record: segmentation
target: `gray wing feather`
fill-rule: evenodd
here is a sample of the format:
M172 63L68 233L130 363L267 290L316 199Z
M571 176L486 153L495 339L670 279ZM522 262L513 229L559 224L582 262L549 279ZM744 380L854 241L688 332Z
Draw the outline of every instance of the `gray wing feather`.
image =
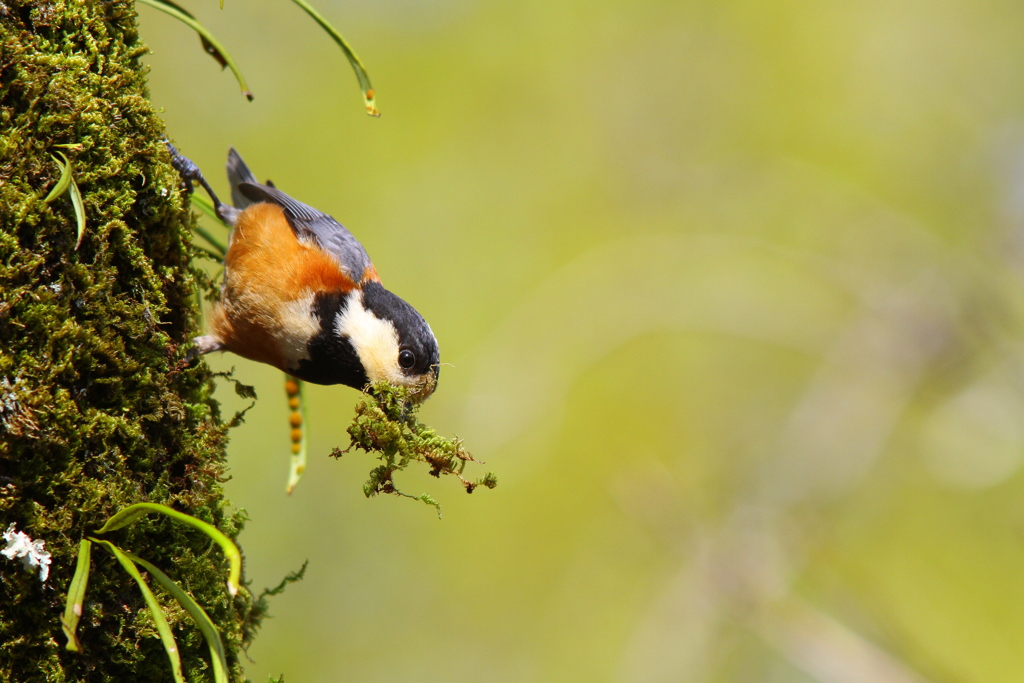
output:
M251 183L255 184L258 182L255 176L245 163L238 152L233 147L229 149L227 165L227 172L233 205L239 209L245 209L253 202L242 195L238 188L240 183Z
M332 217L292 198L276 188L259 184L254 181L245 181L238 184L236 190L250 202L268 202L281 206L290 225L297 236L311 238L325 251L333 256L347 276L357 283L361 280L365 271L371 264L371 260L363 247L353 235Z

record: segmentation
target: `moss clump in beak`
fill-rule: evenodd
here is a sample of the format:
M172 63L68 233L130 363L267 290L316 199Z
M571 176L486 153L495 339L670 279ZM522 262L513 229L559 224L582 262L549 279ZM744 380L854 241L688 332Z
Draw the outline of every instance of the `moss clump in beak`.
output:
M415 497L396 488L393 475L415 461L426 463L432 476L453 475L459 478L467 493L472 493L477 487L496 488L497 476L491 472L474 481L462 476L468 462L478 463L464 447L460 438L447 439L437 434L434 430L419 422L416 415L423 397L414 389L394 386L384 381L377 381L368 386L355 408L355 416L347 431L351 439L351 445L344 451L337 449L330 455L337 458L354 448L377 454L382 463L372 470L363 490L367 498L382 493L405 496L433 505L440 515L440 506L428 493Z

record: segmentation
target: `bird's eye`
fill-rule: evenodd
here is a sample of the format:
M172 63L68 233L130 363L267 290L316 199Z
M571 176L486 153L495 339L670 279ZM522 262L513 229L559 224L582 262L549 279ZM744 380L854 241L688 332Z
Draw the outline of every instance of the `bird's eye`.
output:
M402 350L399 355L398 360L400 366L405 369L409 369L413 367L415 363L415 356L410 350Z

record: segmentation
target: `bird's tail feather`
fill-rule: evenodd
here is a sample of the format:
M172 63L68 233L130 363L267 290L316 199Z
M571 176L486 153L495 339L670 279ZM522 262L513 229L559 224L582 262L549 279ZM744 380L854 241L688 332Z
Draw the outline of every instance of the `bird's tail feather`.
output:
M231 189L232 203L238 209L243 210L253 203L239 191L238 186L241 183L258 183L257 179L245 163L237 151L233 147L229 149L227 165L227 173L229 182Z

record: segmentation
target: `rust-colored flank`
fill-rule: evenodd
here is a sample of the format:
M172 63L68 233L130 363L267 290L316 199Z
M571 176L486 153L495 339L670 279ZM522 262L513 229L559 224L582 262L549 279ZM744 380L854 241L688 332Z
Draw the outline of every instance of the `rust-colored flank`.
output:
M226 260L225 290L220 303L215 308L211 321L213 334L232 352L255 361L267 363L287 371L286 345L293 344L296 330L308 326L308 320L290 320L309 312L297 310L295 303L321 292L348 292L357 286L340 268L334 258L314 244L298 240L288 223L280 206L257 202L241 213L235 226ZM371 265L363 275L363 280L378 280L376 271Z

